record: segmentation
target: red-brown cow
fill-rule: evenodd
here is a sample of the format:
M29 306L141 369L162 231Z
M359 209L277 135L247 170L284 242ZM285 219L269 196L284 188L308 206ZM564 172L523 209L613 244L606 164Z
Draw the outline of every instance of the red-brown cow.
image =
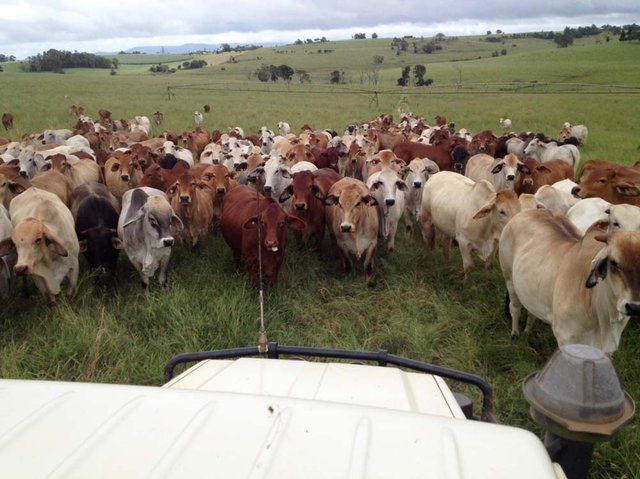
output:
M295 232L299 244L307 244L313 237L316 250L320 252L325 230L325 208L323 202L331 186L341 178L339 174L328 167L314 171L302 171L294 174L292 182L279 197L279 202L283 203L292 197L290 214L299 218L306 223L306 227L300 232Z
M120 201L125 191L138 187L143 176L142 169L140 165L135 159L131 150L117 151L113 153L111 157L106 160L104 167L104 181L110 193L114 195Z
M517 194L527 193L534 194L542 185L551 185L556 182L566 179L574 180L574 175L573 168L566 162L562 160L552 160L541 164L532 158L527 158L519 168L519 175L514 185L514 189Z
M404 160L407 164L415 158L428 158L437 163L440 170L453 171L453 166L452 153L456 144L453 139L448 138L437 143L438 144L428 145L416 142L406 141L399 144L392 150L398 158Z
M145 186L155 188L165 192L178 178L182 174L189 169L189 163L179 159L172 169L166 169L157 164L150 165L145 171L142 179L140 182L140 186Z
M228 192L223 205L220 227L223 238L233 251L236 261L244 260L246 270L254 286L260 287L259 268L259 255L262 260L262 270L267 283L273 285L277 282L278 274L284 258L287 240L286 224L292 229L300 231L304 229L305 225L304 221L285 213L274 199L265 197L257 193L255 189L249 186L241 185Z
M193 154L194 158L199 157L202 152L207 144L211 143L211 138L209 132L201 129L196 130L191 132L183 132L183 138L186 143L186 148Z
M315 158L313 162L319 169L324 168L330 168L337 172L338 172L339 158L348 156L347 150L342 150L338 147L329 147L325 149L315 148L311 150Z
M585 198L598 197L613 204L621 204L625 203L640 206L640 171L636 169L622 166L612 168L596 169L581 178L579 186L573 188L572 194L580 198Z
M182 243L192 247L199 243L205 248L207 241L207 235L211 228L213 217L213 193L211 187L203 181L197 179L190 171L185 171L167 191L171 205L176 215L181 219L184 226L178 238Z
M219 164L198 164L192 167L191 171L204 182L210 186L212 194L213 204L213 220L214 228L218 225L220 220L223 201L228 191L236 187L237 183L233 178L226 166Z
M5 130L12 129L13 127L13 115L8 112L4 112L2 116L2 123L5 129Z
M110 120L111 118L111 112L108 110L104 109L100 109L98 112L98 114L100 118L101 122L103 120Z

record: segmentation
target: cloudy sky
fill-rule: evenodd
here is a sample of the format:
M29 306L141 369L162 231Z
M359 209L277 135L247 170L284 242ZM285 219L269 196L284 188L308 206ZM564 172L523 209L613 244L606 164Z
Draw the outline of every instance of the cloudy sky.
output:
M329 40L349 39L355 32L376 33L382 37L411 34L429 36L441 32L447 35L481 34L489 30L501 29L506 33L547 30L559 30L567 26L640 23L640 1L636 0L483 0L383 0L354 1L328 0L311 2L302 0L237 0L228 2L193 0L170 1L166 0L0 0L0 54L13 55L20 59L53 48L64 50L93 52L100 51L113 52L137 46L161 45L165 46L189 43L255 43L268 42L289 43L296 40L326 36Z

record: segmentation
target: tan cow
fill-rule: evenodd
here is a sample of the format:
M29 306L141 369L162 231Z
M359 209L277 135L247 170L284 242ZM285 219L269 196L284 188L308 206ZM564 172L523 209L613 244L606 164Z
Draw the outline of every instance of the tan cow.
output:
M220 220L222 204L225 196L227 192L237 186L237 182L233 179L231 174L225 165L206 165L199 175L199 179L210 186L213 203L213 222L215 226Z
M141 166L135 159L132 150L126 150L124 151L116 151L106 162L104 166L104 177L105 183L109 191L120 201L125 191L140 186L143 176L143 172Z
M519 170L522 169L522 163L516 155L512 154L508 154L503 158L495 158L484 153L480 153L469 158L465 168L465 176L477 182L484 179L490 182L496 190L505 189L514 189L515 180Z
M444 257L448 259L451 238L455 238L459 245L463 263L464 274L466 280L473 265L471 253L475 251L488 268L492 265L494 249L502 230L509 220L522 209L516 195L512 190L501 190L497 192L487 180L477 182L453 172L441 171L432 176L425 185L423 192L421 216L423 238L428 250L433 249L436 229L445 235Z
M207 243L207 236L211 228L213 217L213 192L210 186L203 181L199 181L191 172L187 171L181 175L178 179L166 192L174 212L182 221L184 228L178 237L182 243L192 247L199 243L205 248Z
M46 171L50 169L56 170L66 176L70 180L72 190L83 184L93 181L100 182L102 175L101 168L94 160L88 159L83 159L75 161L63 154L56 154L47 158L41 170Z
M15 275L31 276L39 290L52 302L61 290L61 283L67 278L68 284L67 294L73 295L76 290L79 267L78 259L79 244L74 227L74 222L71 212L55 194L36 188L30 188L11 202L10 211L13 227L11 238L0 242L0 257L16 248L18 257L14 270Z
M559 345L574 343L590 345L612 354L619 346L622 332L631 317L640 317L640 243L640 232L619 230L606 234L599 224L592 225L583 237L568 219L561 215L555 216L543 209L521 212L505 228L500 240L499 257L509 296L509 309L512 319L512 335L519 335L519 319L522 306L528 310L529 317L525 331L529 331L536 317L551 324L553 332Z
M375 199L371 196L367 187L362 181L348 177L343 178L332 185L325 200L327 221L331 235L335 238L346 274L349 274L352 268L352 256L359 260L364 256L364 268L368 285L372 287L375 283L374 268L374 257L377 246L379 224L377 208Z
M43 173L30 180L23 178L16 178L12 180L7 179L4 175L0 174L0 202L8 209L12 199L32 186L53 193L60 198L65 205L69 206L71 202L72 188L69 180L66 176L55 170L51 170Z

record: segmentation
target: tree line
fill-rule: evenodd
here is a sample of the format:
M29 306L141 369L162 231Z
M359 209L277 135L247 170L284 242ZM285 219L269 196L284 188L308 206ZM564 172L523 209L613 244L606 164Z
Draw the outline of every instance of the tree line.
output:
M66 68L97 68L108 69L114 67L112 59L84 52L77 52L63 51L51 49L35 56L30 56L27 60L21 63L21 70L29 72L61 72Z

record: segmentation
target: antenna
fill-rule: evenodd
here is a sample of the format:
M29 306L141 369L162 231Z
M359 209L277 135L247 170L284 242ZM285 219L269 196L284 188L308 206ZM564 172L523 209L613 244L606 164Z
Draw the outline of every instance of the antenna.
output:
M256 188L257 218L257 223L258 239L257 246L258 250L259 274L259 295L260 317L259 339L258 348L259 353L264 359L268 352L268 343L264 323L264 306L263 283L262 260L261 245L262 247L261 234L260 207L260 193Z

